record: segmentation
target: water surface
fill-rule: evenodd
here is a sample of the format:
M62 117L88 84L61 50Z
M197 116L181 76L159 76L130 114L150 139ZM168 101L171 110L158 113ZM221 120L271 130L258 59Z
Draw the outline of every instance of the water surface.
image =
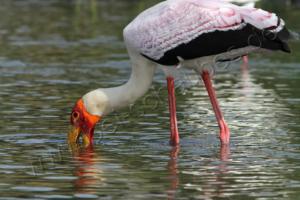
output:
M1 2L0 13L0 141L0 199L172 199L298 199L300 195L300 78L299 53L300 43L294 41L291 46L295 53L290 55L281 53L251 56L248 70L242 70L241 62L232 63L228 66L220 66L215 77L215 85L224 114L233 134L230 148L219 147L218 128L206 92L197 76L190 72L180 71L177 92L178 114L181 143L180 148L173 148L168 145L169 136L167 94L164 77L161 72L157 72L153 85L149 92L132 107L110 115L98 125L95 134L95 146L88 148L71 148L66 145L66 136L69 126L69 117L70 111L76 100L89 91L98 87L111 87L124 83L130 75L130 65L122 39L122 28L140 11L155 3L155 1L59 1L14 0ZM261 6L279 11L291 27L298 32L300 27L296 23L300 13L297 9L271 7L264 0Z

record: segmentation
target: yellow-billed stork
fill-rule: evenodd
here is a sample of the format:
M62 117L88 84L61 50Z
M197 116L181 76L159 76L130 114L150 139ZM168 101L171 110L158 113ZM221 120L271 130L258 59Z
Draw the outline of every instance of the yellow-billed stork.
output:
M124 29L124 38L132 66L132 73L127 83L118 87L96 89L86 94L78 100L72 111L71 118L71 123L73 127L68 136L69 142L77 142L81 132L85 144L92 144L95 124L105 116L114 111L132 104L139 98L145 94L151 85L154 73L158 65L164 68L180 66L191 69L200 75L208 92L209 96L220 130L220 140L223 145L229 144L230 132L221 112L211 80L211 70L216 62L226 62L247 55L252 52L263 50L280 50L286 52L291 52L286 41L292 36L285 26L285 22L275 14L259 9L243 6L238 6L222 0L166 0L142 12ZM170 120L170 144L179 145L179 134L177 125L174 83L174 77L166 72L169 102Z

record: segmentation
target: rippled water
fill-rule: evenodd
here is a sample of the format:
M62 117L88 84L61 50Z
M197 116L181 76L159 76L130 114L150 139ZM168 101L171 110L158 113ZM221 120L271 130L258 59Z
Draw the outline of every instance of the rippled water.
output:
M217 137L218 129L206 92L196 76L190 72L180 71L177 92L178 113L181 142L180 148L169 147L168 111L165 81L162 73L157 73L153 86L147 94L132 107L108 116L96 129L96 143L93 148L71 148L66 145L66 136L69 126L69 116L71 108L77 99L92 88L115 86L125 82L130 75L130 66L122 39L121 30L137 13L155 2L148 1L41 1L33 0L19 1L1 1L0 14L0 142L0 199L129 199L299 199L300 193L300 88L299 43L293 43L294 54L257 55L250 57L250 65L248 70L242 70L241 62L233 63L225 69L221 65L215 78L215 85L224 114L233 134L230 148L221 148ZM286 17L289 24L298 30L297 24L292 25L300 13L296 10L282 9L282 15Z

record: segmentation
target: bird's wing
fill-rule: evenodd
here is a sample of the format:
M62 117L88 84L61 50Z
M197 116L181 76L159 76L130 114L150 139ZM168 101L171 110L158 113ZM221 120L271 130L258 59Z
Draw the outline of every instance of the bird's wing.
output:
M158 60L163 57L166 52L183 44L187 44L198 37L206 33L218 31L239 30L249 24L259 29L282 29L283 23L274 13L270 13L260 9L245 7L240 7L221 0L167 0L147 10L142 13L124 29L124 37L127 44L145 56L154 60Z

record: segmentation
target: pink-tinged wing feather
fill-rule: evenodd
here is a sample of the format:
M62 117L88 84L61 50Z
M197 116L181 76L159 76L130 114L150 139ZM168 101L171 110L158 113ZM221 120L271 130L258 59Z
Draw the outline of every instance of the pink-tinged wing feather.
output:
M284 25L284 21L277 16L276 14L265 11L261 9L251 8L247 7L243 7L240 11L241 15L245 22L250 24L260 29L274 29L278 28L282 29ZM279 23L280 21L280 25Z
M278 23L278 17L274 14L258 9L246 7L241 7L219 0L170 0L161 3L147 10L142 13L124 29L124 37L127 45L139 52L153 59L157 60L163 57L164 53L182 44L186 44L202 34L217 31L237 30L243 28L248 23L260 29L263 29L273 27L277 27Z

